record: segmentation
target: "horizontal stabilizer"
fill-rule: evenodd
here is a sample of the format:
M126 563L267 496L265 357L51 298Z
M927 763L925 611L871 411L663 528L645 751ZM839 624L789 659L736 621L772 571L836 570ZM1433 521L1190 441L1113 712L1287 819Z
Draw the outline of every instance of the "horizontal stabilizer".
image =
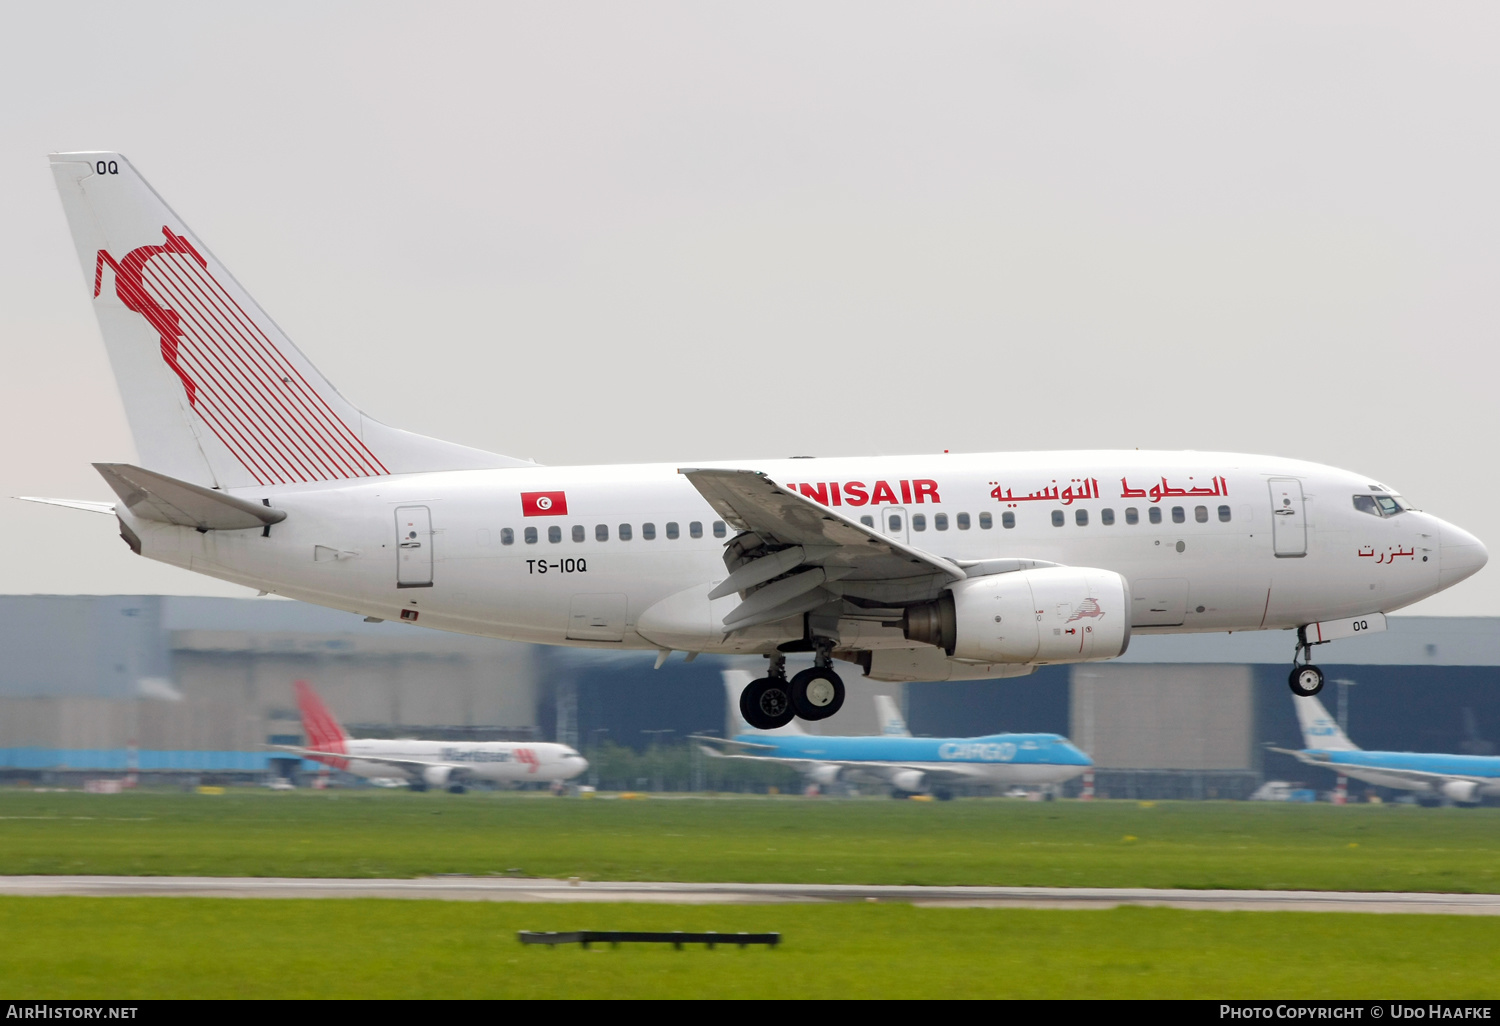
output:
M183 481L127 464L101 464L93 465L120 498L127 509L138 518L197 529L201 531L256 529L280 522L287 517L284 511L231 496L219 491Z
M113 515L115 508L113 503L81 500L72 500L56 498L25 496L17 496L20 500L71 508L109 515Z

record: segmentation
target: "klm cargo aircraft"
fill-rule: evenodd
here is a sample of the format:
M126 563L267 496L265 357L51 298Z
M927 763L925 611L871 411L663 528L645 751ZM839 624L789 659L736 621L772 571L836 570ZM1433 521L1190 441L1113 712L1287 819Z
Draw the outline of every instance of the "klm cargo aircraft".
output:
M1306 745L1304 750L1271 749L1292 756L1305 764L1322 767L1371 784L1438 795L1460 803L1478 803L1483 797L1500 795L1500 757L1384 751L1366 751L1353 744L1316 697L1293 697Z
M794 724L768 731L751 730L742 719L732 740L696 736L711 756L778 762L796 767L810 782L825 786L841 781L871 778L889 786L896 797L930 793L941 800L951 797L951 785L961 783L991 785L998 787L1052 785L1074 778L1092 766L1091 759L1060 734L1008 733L966 738L912 738L892 699L875 695L882 734L867 736L818 736L804 733ZM723 677L733 711L738 709L737 696L752 675L744 671L726 670Z

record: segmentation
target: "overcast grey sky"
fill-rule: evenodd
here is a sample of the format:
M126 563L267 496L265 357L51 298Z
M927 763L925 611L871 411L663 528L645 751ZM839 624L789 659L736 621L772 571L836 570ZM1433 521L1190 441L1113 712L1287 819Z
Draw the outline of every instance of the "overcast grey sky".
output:
M134 455L46 162L48 150L117 148L127 155L338 387L374 416L397 425L549 464L1080 447L1218 448L1301 457L1362 471L1500 548L1500 492L1493 454L1500 287L1500 9L1492 4L893 4L861 3L38 4L10 7L0 45L0 334L7 360L0 387L4 493L111 498L88 464ZM0 528L11 541L0 591L248 593L131 556L106 518L0 499ZM1500 615L1500 573L1494 567L1412 611Z

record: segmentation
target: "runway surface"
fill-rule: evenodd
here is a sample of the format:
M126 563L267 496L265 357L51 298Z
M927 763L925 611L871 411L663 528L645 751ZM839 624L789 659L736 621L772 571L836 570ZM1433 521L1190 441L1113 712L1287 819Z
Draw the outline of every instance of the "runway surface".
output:
M1291 911L1500 915L1500 894L1472 894L1104 888L864 886L856 885L617 882L461 876L400 879L232 878L224 877L0 876L0 894L43 896L117 896L273 898L382 898L528 902L641 902L671 904L758 904L872 901L908 903L926 907L1012 907L1082 909L1142 905L1211 910Z

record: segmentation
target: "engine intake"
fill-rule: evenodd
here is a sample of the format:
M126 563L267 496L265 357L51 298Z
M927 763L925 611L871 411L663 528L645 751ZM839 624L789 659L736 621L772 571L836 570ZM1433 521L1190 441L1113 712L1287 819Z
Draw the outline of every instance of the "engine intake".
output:
M952 658L990 663L1063 663L1113 658L1124 653L1129 644L1131 599L1128 582L1119 574L1102 569L1075 567L1053 567L976 577L956 583L934 601L906 608L901 625L907 639L941 648Z

